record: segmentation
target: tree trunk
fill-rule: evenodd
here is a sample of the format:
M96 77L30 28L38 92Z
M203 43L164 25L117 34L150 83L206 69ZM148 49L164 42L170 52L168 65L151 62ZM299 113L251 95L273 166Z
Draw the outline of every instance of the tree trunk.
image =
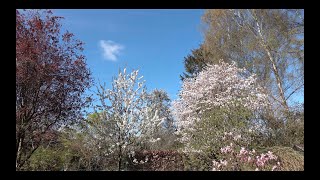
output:
M17 140L16 155L16 170L18 170L22 167L23 163L21 162L22 154L22 148L24 147L22 147L25 135L20 132L22 131L19 131L18 142Z
M118 171L121 171L122 155L122 149L120 145L119 144L119 148L118 161Z
M282 103L283 107L288 111L289 109L285 96L283 89L283 87L280 77L278 70L276 66L273 58L272 57L270 52L266 46L264 47L267 52L269 58L272 64L273 70L274 73L276 78L277 84L277 86L279 93Z
M21 149L22 141L23 141L21 137L19 137L18 142L18 146L16 154L16 170L19 169L21 157Z
M255 18L258 34L260 38L260 43L261 45L267 53L269 59L272 65L272 69L274 73L276 79L277 85L278 90L280 98L281 98L282 105L288 113L289 108L285 97L285 96L281 79L280 80L280 75L274 59L272 56L271 52L266 43L264 37L262 33L262 30L257 18L256 17L255 15L252 16Z

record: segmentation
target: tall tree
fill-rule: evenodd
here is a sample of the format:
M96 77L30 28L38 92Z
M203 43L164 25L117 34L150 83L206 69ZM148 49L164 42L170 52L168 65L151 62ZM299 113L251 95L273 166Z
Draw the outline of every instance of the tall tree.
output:
M259 121L259 113L269 106L268 100L263 88L258 85L255 75L249 73L244 69L238 68L235 63L231 64L222 62L218 65L209 65L195 77L186 79L183 82L182 89L179 94L179 99L174 102L173 106L175 110L174 114L177 120L178 132L182 136L181 141L185 146L185 151L196 151L200 149L199 147L207 146L208 144L202 142L211 142L215 139L215 133L219 131L226 131L236 127L234 121L239 122L244 124L248 124L247 128L253 125L261 124ZM199 146L196 148L192 145L195 141ZM241 113L245 115L237 116ZM196 139L197 137L201 137L201 139ZM205 117L209 114L209 118ZM197 143L201 142L201 145ZM198 126L203 125L204 127Z
M232 60L237 62L240 67L244 67L250 71L258 75L259 81L263 86L268 87L271 97L275 101L276 108L288 113L289 109L289 100L294 100L293 96L299 92L303 92L304 86L304 10L285 10L281 9L271 10L250 10L245 9L241 10L207 10L203 18L205 30L205 36L204 49L214 55L210 57L209 62L217 62L218 59L224 59L226 62Z
M173 117L171 113L170 106L171 101L166 91L160 89L155 89L150 93L148 94L147 101L147 106L151 107L155 113L155 111L158 111L159 115L159 117L164 118L163 121L163 127L166 131L171 132L172 132L175 130L175 126Z
M176 144L175 139L176 141L176 136L175 134L176 130L176 126L171 110L171 101L166 91L160 89L156 89L149 93L148 93L146 101L147 101L147 106L151 108L152 109L150 109L152 113L158 112L159 118L161 118L162 122L160 126L156 129L155 130L153 135L152 136L159 138L161 139L155 143L151 142L147 143L142 147L141 148L145 150L145 149L166 150L175 148Z
M202 43L200 46L200 47L191 51L191 54L187 55L188 56L184 58L184 67L186 72L183 73L183 75L180 75L181 80L183 80L186 78L190 78L194 77L208 64L215 64L211 62L209 62L210 58L210 52L208 51L204 51L204 47Z
M123 72L119 72L118 77L114 78L112 85L112 89L106 89L104 86L100 85L97 95L100 99L101 104L95 107L99 111L97 121L91 125L96 133L95 137L102 142L111 142L105 144L108 154L117 154L118 170L122 170L122 166L125 157L135 150L135 147L145 141L154 141L153 135L156 130L161 124L162 120L159 116L158 111L152 111L153 109L147 105L147 96L146 89L144 85L144 81L141 80L142 77L138 77L138 69L128 74L126 72L125 68Z
M81 41L74 39L74 35L68 31L63 34L60 33L61 25L60 21L61 17L54 16L50 10L46 11L30 10L22 12L18 10L16 12L16 169L20 170L33 153L43 141L44 136L50 129L59 127L61 124L66 125L82 118L81 113L81 109L86 104L82 96L86 89L91 84L90 73L86 66L85 57L81 54L83 44Z

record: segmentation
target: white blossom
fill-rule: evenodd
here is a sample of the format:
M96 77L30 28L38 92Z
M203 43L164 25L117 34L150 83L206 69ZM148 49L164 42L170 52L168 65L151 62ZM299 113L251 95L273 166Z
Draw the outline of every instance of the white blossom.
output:
M190 137L184 133L187 129L190 132L198 121L201 121L201 117L204 112L219 107L226 107L224 108L234 107L240 105L252 111L258 111L262 110L269 105L268 101L268 97L264 92L263 88L258 85L256 77L254 74L248 76L248 72L244 69L238 68L235 63L230 64L222 62L218 65L209 65L194 78L186 78L183 82L181 90L179 94L179 99L173 102L173 113L177 122L178 130L177 134L182 134L181 142L188 144ZM236 137L238 140L240 137Z
M149 141L155 142L161 139L155 137L155 132L163 120L163 117L160 117L158 110L153 105L147 104L149 96L147 94L144 80L142 80L142 76L138 78L138 70L134 70L129 74L126 68L123 71L119 73L117 77L113 79L112 85L111 89L107 89L101 85L98 89L98 94L101 104L96 106L101 110L98 113L98 120L94 121L94 124L91 128L92 132L96 138L95 138L98 142L103 143L107 146L109 146L109 152L120 152L114 150L119 147L124 155L135 151L135 142L139 141L141 143L151 140ZM131 156L135 156L133 152Z

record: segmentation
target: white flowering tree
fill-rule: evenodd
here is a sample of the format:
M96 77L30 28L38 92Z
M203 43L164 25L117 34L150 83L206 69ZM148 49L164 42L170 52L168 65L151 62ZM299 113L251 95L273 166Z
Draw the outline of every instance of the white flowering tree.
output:
M171 101L166 91L159 89L154 89L154 90L147 94L147 105L149 109L150 112L146 114L153 114L157 111L158 116L162 119L161 124L161 125L157 126L157 128L152 130L153 135L156 135L159 139L156 144L151 142L147 144L144 144L144 148L150 150L150 149L159 150L167 150L173 148L176 146L175 139L176 139L176 135L174 134L175 130L175 125L171 110Z
M173 103L174 113L177 123L178 129L177 133L181 136L180 140L184 145L184 152L194 152L209 153L204 151L211 148L213 144L216 144L219 139L219 134L224 131L230 130L236 128L241 128L248 132L249 125L258 125L259 123L253 123L253 119L257 120L257 113L261 111L269 105L267 96L257 82L255 75L251 75L244 69L238 68L235 63L230 64L222 62L218 65L209 65L202 71L193 78L188 78L183 81L182 88L179 95L179 99Z
M105 156L111 155L115 155L118 163L118 170L122 170L122 165L125 157L135 150L136 145L143 143L143 141L155 141L159 138L153 136L155 130L161 124L162 118L160 118L157 111L153 111L151 106L147 106L147 97L146 89L144 85L143 77L138 77L138 70L135 70L128 74L126 72L125 68L123 72L119 72L118 77L114 78L112 84L112 89L107 89L103 86L98 87L98 91L97 95L99 96L101 104L95 106L97 117L95 121L91 121L91 128L92 136L98 142L99 148L103 149Z
M148 106L152 106L153 109L159 111L159 115L164 118L163 127L167 132L174 132L175 130L175 126L174 119L172 115L171 108L170 110L171 105L171 101L166 91L165 91L161 89L155 89L150 93L148 95L148 103L147 101Z
M260 110L268 104L267 95L263 93L263 89L257 84L255 75L249 75L245 69L238 68L235 63L231 64L222 62L218 65L209 65L194 78L188 78L183 81L182 89L179 95L180 99L174 102L175 114L179 121L179 128L186 127L193 124L198 120L200 114L217 107L224 107L228 108L240 105L251 110Z

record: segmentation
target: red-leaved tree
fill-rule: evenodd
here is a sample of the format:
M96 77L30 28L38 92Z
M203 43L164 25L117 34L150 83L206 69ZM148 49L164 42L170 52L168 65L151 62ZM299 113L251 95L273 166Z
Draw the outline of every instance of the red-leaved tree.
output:
M54 16L50 10L41 11L39 10L33 10L21 11L17 10L16 13L16 170L24 170L24 166L34 151L40 146L42 142L48 138L47 133L62 125L66 125L73 123L82 118L81 110L85 106L86 102L83 96L86 88L90 87L91 83L90 71L86 66L85 58L81 53L83 50L83 42L75 39L73 34L69 32L60 33L61 26L60 21L62 17Z

